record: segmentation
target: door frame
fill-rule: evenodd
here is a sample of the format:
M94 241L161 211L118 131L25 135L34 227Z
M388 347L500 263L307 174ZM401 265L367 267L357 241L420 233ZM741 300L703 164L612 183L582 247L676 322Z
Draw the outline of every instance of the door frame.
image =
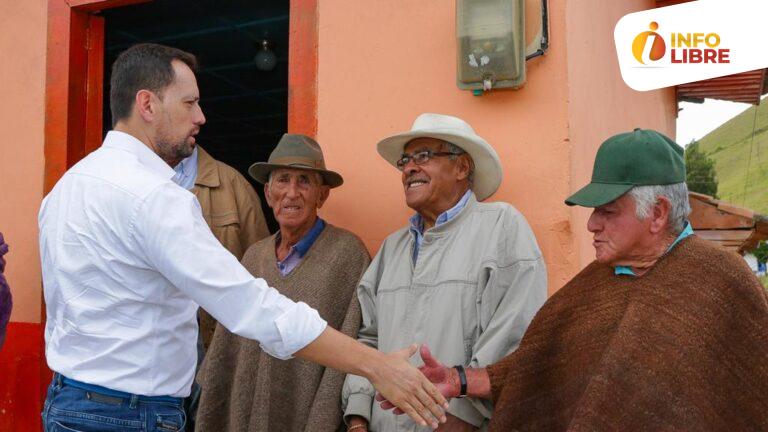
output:
M44 191L48 193L66 170L84 156L101 145L102 119L104 24L103 19L93 14L101 10L147 2L152 0L48 0L48 15L44 149L45 158ZM289 43L289 68L288 131L316 137L317 129L318 4L318 0L290 0Z

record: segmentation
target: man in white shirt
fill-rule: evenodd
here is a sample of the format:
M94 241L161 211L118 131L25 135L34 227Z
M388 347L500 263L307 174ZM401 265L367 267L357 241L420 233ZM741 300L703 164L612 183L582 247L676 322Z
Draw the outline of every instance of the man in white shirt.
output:
M113 125L102 146L67 171L43 202L39 215L40 247L47 314L46 333L46 355L49 367L55 372L42 414L46 431L57 427L81 430L185 430L185 420L180 401L190 393L196 361L197 322L195 318L199 304L234 334L259 341L264 351L278 358L297 357L369 378L383 395L410 414L417 421L437 427L437 419L444 421L445 398L406 360L415 352L415 345L388 355L369 348L334 330L308 305L291 301L248 272L212 235L192 194L171 181L175 165L193 152L196 135L205 122L194 72L196 57L179 50L154 44L141 44L124 51L113 64L110 99Z

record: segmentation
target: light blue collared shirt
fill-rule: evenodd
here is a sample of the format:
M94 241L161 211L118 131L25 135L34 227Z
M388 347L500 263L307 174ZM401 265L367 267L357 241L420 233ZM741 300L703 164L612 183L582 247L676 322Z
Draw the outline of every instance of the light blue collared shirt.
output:
M694 232L690 223L687 221L684 229L678 236L675 240L668 248L665 252L665 254L669 252L674 247L682 240L687 237L694 234ZM616 275L623 275L636 276L630 267L622 266L616 266L614 269Z
M176 173L172 178L172 181L185 189L190 190L194 187L197 175L198 161L198 153L197 146L195 146L192 154L188 157L184 159L173 168Z
M415 264L418 257L419 250L423 240L423 234L424 228L423 219L421 215L417 213L409 219L410 225L409 230L414 234L415 242L412 259L414 264ZM457 215L466 205L470 196L474 193L470 190L467 191L458 202L456 205L442 213L438 216L435 222L435 226L438 226L447 222Z
M324 229L326 225L325 221L318 217L312 228L294 245L290 249L289 253L282 261L278 261L277 264L279 270L282 276L286 276L296 268ZM280 234L278 231L278 242L280 239Z

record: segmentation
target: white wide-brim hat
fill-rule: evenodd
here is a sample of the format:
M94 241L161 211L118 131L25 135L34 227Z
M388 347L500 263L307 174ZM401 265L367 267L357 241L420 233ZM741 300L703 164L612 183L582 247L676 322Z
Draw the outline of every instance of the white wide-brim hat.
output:
M469 154L473 160L475 169L472 189L479 201L486 199L496 191L501 183L503 172L499 157L489 143L479 136L475 132L469 124L459 118L447 115L428 113L423 113L416 118L410 131L398 134L381 140L377 146L378 153L393 166L397 167L396 162L401 158L405 145L413 139L425 137L439 139L454 144Z

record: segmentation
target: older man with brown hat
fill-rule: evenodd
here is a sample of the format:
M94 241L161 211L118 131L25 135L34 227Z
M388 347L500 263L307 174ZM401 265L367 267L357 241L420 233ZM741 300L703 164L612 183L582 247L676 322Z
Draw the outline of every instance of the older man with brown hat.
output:
M409 225L388 236L357 288L364 322L357 336L361 342L384 351L413 343L428 343L440 360L453 365L481 367L496 361L515 349L533 316L546 299L546 269L534 235L522 214L509 204L501 202L483 203L499 186L502 176L501 164L495 150L463 120L451 116L427 113L419 116L410 131L384 139L377 145L380 155L400 171L406 204L416 212ZM343 395L346 406L345 417L349 431L409 431L424 430L415 423L382 410L373 401L374 389L366 379L351 374L346 380ZM492 410L491 404L469 398L452 400L448 420L440 429L454 431L485 429Z
M244 255L242 263L252 274L261 276L273 287L292 300L305 302L318 311L329 325L350 336L356 335L360 322L360 310L355 291L360 278L370 262L368 252L359 238L350 232L325 222L316 214L329 196L329 190L343 184L342 176L326 168L320 145L305 135L285 134L266 163L255 163L249 169L251 176L263 184L267 202L272 209L280 228L277 233L254 244ZM335 431L341 422L340 394L344 373L299 359L281 361L263 352L257 342L236 335L219 325L200 375L203 391L197 419L199 431L265 432L274 431Z
M768 299L762 286L739 256L721 249L695 236L686 218L690 211L682 147L656 131L638 129L606 139L597 153L591 182L566 200L566 204L594 208L586 229L593 233L596 259L550 298L537 314L517 351L487 368L467 370L463 382L459 371L443 366L422 348L425 366L422 370L449 397L458 397L462 388L471 396L494 400L495 410L490 429L496 431L524 430L529 431L675 430L679 431L768 430Z

